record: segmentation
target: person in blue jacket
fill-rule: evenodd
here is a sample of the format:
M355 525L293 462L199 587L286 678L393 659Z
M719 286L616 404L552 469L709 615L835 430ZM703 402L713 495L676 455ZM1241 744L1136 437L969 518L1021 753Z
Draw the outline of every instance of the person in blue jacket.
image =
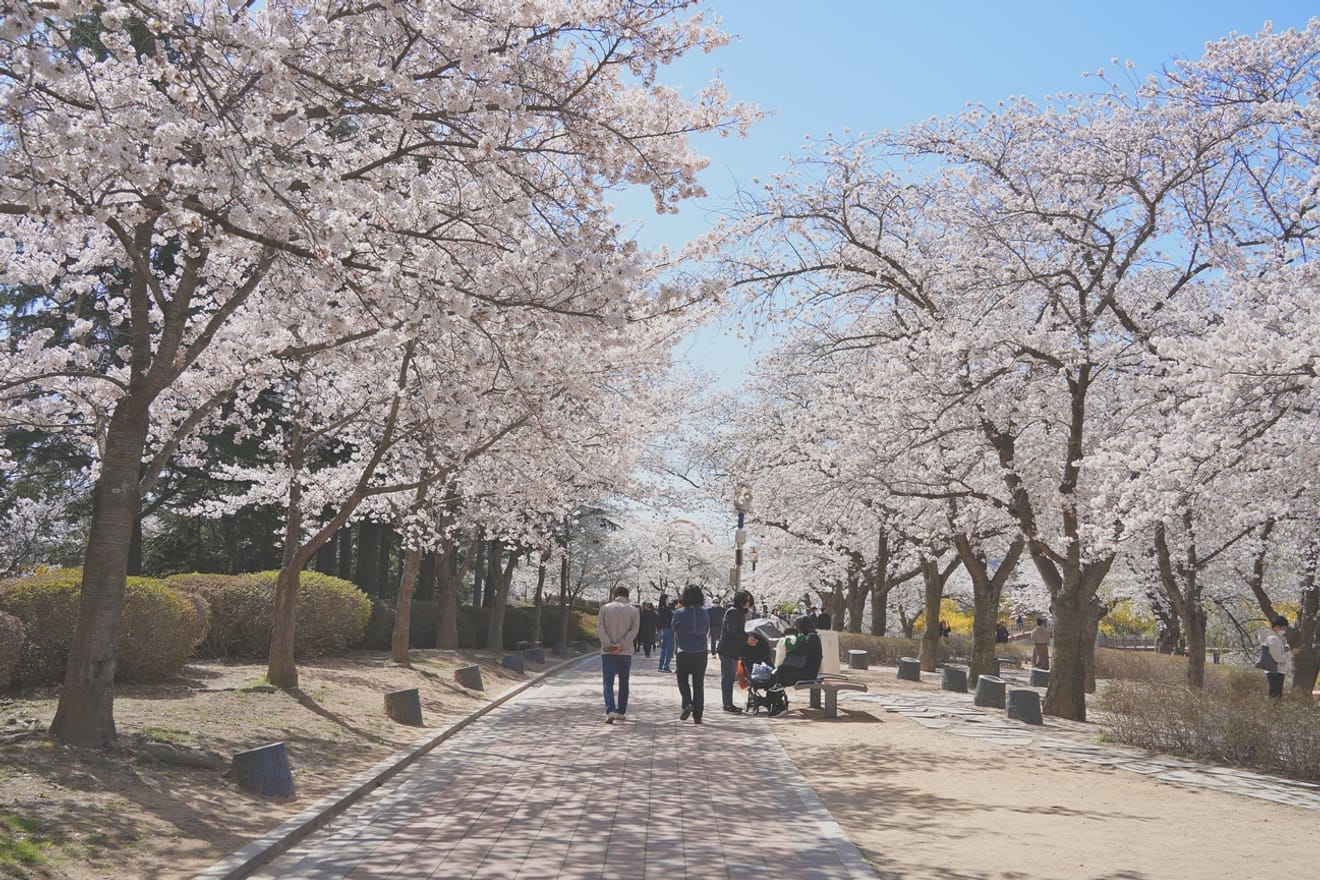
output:
M681 606L672 613L672 630L676 652L674 661L681 700L680 720L691 718L697 725L702 723L704 703L704 679L708 661L708 642L709 622L704 593L700 586L690 585L683 590Z

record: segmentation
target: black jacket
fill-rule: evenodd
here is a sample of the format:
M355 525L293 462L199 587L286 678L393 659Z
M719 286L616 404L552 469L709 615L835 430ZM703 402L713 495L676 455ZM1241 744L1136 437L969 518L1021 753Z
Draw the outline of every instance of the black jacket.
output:
M735 658L741 656L745 641L745 623L748 609L731 607L726 612L722 623L721 634L717 646L717 653L723 656Z
M810 632L791 655L805 656L805 664L801 666L790 666L786 656L786 662L780 665L776 671L776 678L780 684L787 686L799 681L814 680L819 676L823 658L823 648L819 635Z

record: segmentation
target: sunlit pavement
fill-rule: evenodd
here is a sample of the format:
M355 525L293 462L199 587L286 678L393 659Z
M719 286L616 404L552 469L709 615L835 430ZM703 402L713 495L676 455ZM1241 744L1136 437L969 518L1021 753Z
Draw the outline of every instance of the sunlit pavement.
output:
M728 715L720 710L717 676L707 676L705 724L678 721L679 699L673 675L657 673L655 660L635 657L627 720L605 725L598 658L550 678L477 720L322 829L250 876L261 878L436 878L641 878L819 878L872 878L876 876L822 805L768 728L769 719Z

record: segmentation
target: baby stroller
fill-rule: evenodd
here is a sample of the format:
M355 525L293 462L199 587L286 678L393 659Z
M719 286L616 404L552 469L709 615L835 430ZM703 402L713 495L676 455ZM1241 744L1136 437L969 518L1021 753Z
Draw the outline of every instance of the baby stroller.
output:
M749 682L746 711L752 714L758 714L761 708L765 708L771 718L780 715L788 711L788 700L784 688L776 681L773 667L765 663L754 663L748 678Z

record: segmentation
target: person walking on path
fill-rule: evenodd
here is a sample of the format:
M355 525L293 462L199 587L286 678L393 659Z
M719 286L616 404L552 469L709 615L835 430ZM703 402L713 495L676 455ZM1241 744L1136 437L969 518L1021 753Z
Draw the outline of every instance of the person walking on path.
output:
M670 603L667 595L661 594L656 610L659 641L659 650L658 669L662 672L670 672L674 649L674 641L672 625L672 618L674 610Z
M1043 617L1037 619L1037 624L1031 635L1033 646L1033 667L1044 670L1049 670L1049 651L1050 633L1046 625L1046 621Z
M709 656L707 639L710 625L707 610L704 606L705 597L701 587L690 584L682 593L682 606L673 612L672 627L676 650L675 664L677 668L676 675L681 701L680 721L691 717L695 724L702 724L704 702L704 678Z
M731 607L727 609L722 623L720 640L717 648L721 664L721 688L724 712L741 713L742 709L734 704L733 689L736 676L737 664L742 652L745 640L745 626L748 610L752 604L752 597L749 591L739 590L734 595Z
M598 615L597 630L600 639L603 693L606 713L605 722L612 723L626 716L629 693L629 677L634 645L640 626L640 611L629 602L629 589L620 585L613 592L613 601L602 606ZM619 682L617 700L615 694L615 679Z
M646 658L650 658L652 651L656 645L658 618L653 605L649 602L644 602L640 612L640 624L638 640Z
M1268 634L1262 634L1262 646L1266 649L1265 653L1273 663L1273 670L1268 665L1264 665L1268 686L1268 695L1270 699L1281 699L1288 667L1292 656L1300 653L1300 648L1290 648L1285 638L1285 634L1289 626L1287 618L1277 614L1272 620Z
M709 627L710 652L713 653L717 651L721 632L722 625L726 610L723 605L717 603L713 603L708 610Z

